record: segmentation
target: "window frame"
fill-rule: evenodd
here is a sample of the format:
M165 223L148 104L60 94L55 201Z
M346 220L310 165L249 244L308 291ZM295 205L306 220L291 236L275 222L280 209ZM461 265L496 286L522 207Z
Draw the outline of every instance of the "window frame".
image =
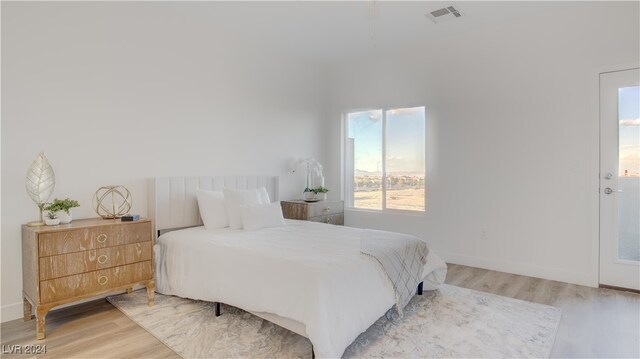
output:
M413 216L426 216L427 208L427 148L428 144L427 139L427 109L426 105L419 105L415 106L399 106L358 108L345 111L342 116L342 149L341 153L342 169L343 174L342 178L343 186L342 191L344 195L345 201L345 210L369 213L383 213ZM386 159L387 145L387 111L423 107L424 109L424 191L424 210L395 209L386 207L387 187ZM382 193L382 209L360 208L354 207L354 203L345 199L353 196L353 191L349 195L349 176L354 177L353 168L350 174L348 173L347 162L347 156L349 144L349 123L348 118L351 113L374 111L382 111Z

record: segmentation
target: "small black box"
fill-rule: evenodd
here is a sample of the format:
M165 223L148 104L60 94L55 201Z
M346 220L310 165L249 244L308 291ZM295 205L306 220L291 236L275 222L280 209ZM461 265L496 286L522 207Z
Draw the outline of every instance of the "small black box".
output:
M140 219L140 215L135 214L131 215L132 214L128 214L122 217L121 216L121 221L137 221Z

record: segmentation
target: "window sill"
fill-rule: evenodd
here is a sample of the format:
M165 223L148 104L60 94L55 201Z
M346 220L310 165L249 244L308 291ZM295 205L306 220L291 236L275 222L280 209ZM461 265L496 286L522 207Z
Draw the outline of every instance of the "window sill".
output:
M367 209L348 207L344 207L345 212L352 212L373 214L382 215L397 215L413 217L422 217L426 216L426 211L421 211L399 210L391 209L381 210Z

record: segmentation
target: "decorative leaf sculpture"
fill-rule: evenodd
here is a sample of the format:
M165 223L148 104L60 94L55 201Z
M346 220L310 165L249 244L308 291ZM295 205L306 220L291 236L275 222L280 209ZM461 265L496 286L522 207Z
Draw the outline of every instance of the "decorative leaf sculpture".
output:
M43 152L40 152L29 168L26 178L26 189L28 194L40 209L41 213L47 201L52 194L55 187L55 175L52 168Z

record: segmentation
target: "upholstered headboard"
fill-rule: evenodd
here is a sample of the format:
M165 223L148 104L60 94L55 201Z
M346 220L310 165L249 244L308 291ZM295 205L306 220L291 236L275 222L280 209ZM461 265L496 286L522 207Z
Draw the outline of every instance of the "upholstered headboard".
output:
M220 190L224 188L235 189L249 189L265 187L272 202L278 201L279 191L278 176L210 176L208 177L159 177L150 179L148 199L148 212L155 228L154 235L158 231L202 225L197 203L196 190L200 189L209 190Z

